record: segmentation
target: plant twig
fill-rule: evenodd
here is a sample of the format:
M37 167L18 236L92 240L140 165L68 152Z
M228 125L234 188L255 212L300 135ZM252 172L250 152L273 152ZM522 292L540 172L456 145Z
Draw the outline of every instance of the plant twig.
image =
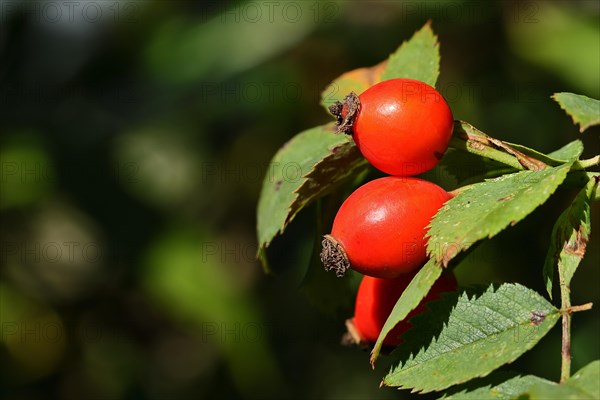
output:
M577 306L572 306L566 310L564 311L570 314L571 314L575 312L586 311L591 309L593 305L593 303L591 302L585 304Z
M571 344L570 342L571 338L571 334L570 330L571 326L571 314L568 310L571 308L570 297L570 289L563 276L562 268L558 268L559 274L560 286L562 317L562 336L561 359L562 357L561 366L561 370L560 383L564 383L570 376L571 362L571 354L570 350Z
M563 278L559 268L560 280L561 298L562 308L561 306L562 321L562 348L561 352L562 356L561 371L560 383L564 383L570 376L571 359L570 346L570 342L571 336L570 332L571 324L571 313L589 310L594 306L592 302L576 306L570 306L570 290Z
M588 159L580 160L576 161L573 165L572 169L575 170L582 170L590 167L595 166L600 164L600 155L595 155L597 156Z

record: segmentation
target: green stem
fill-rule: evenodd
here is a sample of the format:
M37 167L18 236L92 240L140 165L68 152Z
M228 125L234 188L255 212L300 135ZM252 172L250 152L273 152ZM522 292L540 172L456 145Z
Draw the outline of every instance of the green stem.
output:
M571 314L575 312L587 310L593 307L591 303L579 306L572 307L571 304L569 283L571 279L567 279L565 275L565 269L559 263L558 267L561 301L562 327L561 366L560 384L565 382L570 378L571 362ZM586 185L592 183L595 190L593 194L594 198L598 198L598 182L600 182L600 174L581 171L574 171L567 176L567 181L570 174L573 182L582 183Z
M582 160L576 161L573 165L572 170L582 170L590 167L595 166L600 164L600 155L596 155L596 156L589 159Z

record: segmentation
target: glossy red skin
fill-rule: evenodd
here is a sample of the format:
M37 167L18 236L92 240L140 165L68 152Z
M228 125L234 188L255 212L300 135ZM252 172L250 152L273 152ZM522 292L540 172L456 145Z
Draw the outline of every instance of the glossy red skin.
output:
M354 121L353 137L363 156L376 168L390 175L413 176L432 169L439 161L447 149L453 130L453 118L450 108L441 94L432 87L420 81L409 79L392 79L373 85L359 96L360 108Z
M349 260L351 268L363 274L380 278L394 278L417 269L426 261L426 227L443 203L450 199L450 194L435 184L417 178L388 176L371 181L360 187L347 198L338 211L334 221L331 234L343 247Z
M416 272L394 279L381 279L365 276L362 280L358 290L355 306L355 313L352 321L362 340L368 343L375 343L388 317L397 301L416 273ZM436 282L429 293L415 309L408 314L407 318L395 326L383 341L383 345L396 346L401 342L399 336L407 330L411 325L407 320L426 310L426 303L440 298L440 293L455 291L457 285L456 280L451 273L444 273Z

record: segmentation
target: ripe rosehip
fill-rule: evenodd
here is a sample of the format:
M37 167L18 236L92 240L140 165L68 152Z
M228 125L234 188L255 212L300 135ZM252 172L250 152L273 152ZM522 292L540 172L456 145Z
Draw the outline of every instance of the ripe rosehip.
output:
M394 278L419 268L426 260L426 228L437 211L452 196L439 186L417 178L388 176L371 181L360 187L347 198L338 211L333 223L332 232L324 237L321 258L326 270L335 270L338 276L342 276L349 267L363 274L379 278Z
M392 175L407 176L416 175L431 169L438 163L447 149L453 130L453 118L450 108L441 94L432 87L422 82L411 79L392 79L377 83L358 96L352 92L346 98L344 104L338 102L329 108L331 112L336 117L340 132L351 134L364 157L375 167L384 172Z
M356 299L354 317L347 321L348 330L353 342L360 344L375 343L388 317L397 301L416 273L416 272L394 279L382 279L365 276L360 283ZM406 318L395 326L385 338L383 344L389 346L396 346L401 342L399 336L411 326L409 319L426 310L426 303L440 298L440 293L454 291L458 285L452 273L445 272L435 283L428 294L414 310L410 312Z

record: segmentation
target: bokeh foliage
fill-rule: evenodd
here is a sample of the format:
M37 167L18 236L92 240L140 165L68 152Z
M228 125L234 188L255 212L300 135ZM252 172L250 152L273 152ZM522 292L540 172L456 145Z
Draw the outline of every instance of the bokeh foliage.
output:
M495 137L550 152L573 140L578 130L549 96L556 92L573 92L600 99L600 32L597 22L600 12L596 1L556 2L477 1L275 2L251 2L96 2L102 16L81 4L71 20L65 7L57 20L46 2L1 2L0 19L0 324L0 397L11 399L148 398L406 398L409 393L377 389L385 359L371 373L368 354L339 346L344 320L352 314L352 301L327 298L340 293L317 283L305 290L305 275L317 226L314 207L303 211L289 226L285 241L276 238L268 252L273 275L264 275L256 259L255 210L261 185L273 153L296 132L331 121L318 102L328 83L342 72L379 62L430 18L441 43L440 90L450 104L456 119L466 120ZM495 282L518 282L543 293L545 286L540 274L554 221L577 193L566 190L538 209L529 219L476 248L455 272L461 285ZM576 316L573 328L573 371L600 356L598 308ZM559 334L554 331L514 365L554 381L558 370ZM592 244L572 283L573 304L598 300L600 249ZM582 136L588 156L599 153L597 126ZM458 183L441 169L426 177L451 190ZM319 207L334 209L340 199L330 198ZM591 209L592 223L598 225L598 206Z

